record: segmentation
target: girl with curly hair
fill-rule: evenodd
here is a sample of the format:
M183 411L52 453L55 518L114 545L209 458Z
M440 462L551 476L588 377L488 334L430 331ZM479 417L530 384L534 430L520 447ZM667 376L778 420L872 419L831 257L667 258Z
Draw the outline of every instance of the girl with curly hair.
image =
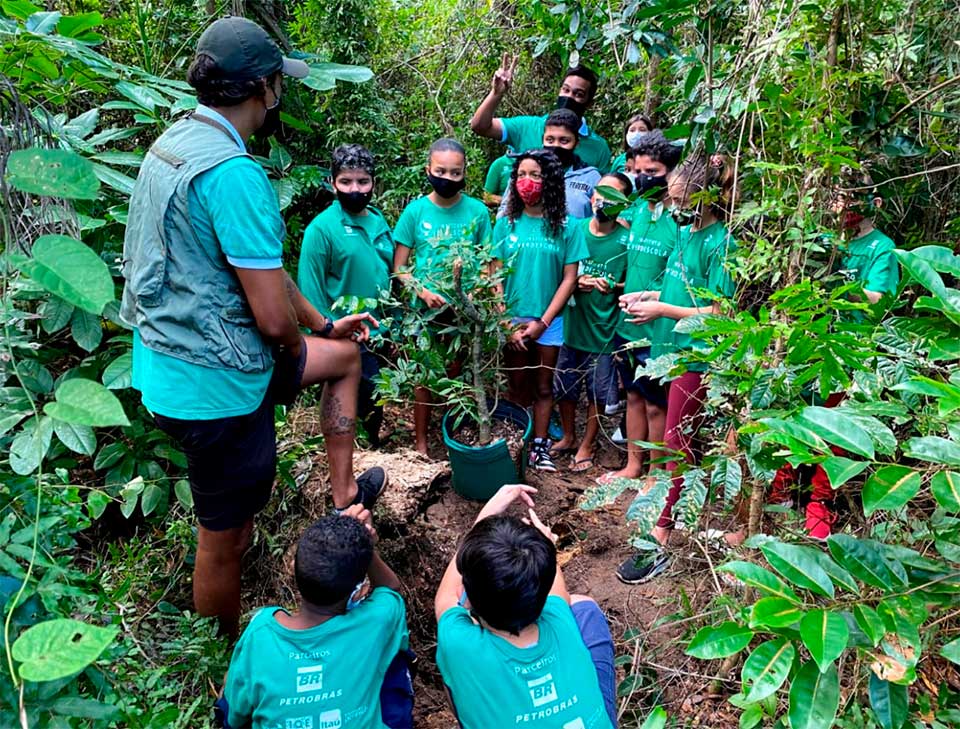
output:
M546 149L523 152L516 157L510 181L510 191L506 215L497 221L493 235L498 260L505 266L504 291L506 309L515 328L507 344L505 359L508 372L510 399L523 406L533 405L534 441L530 451L530 465L537 470L557 471L550 455L547 434L553 403L552 383L562 341L562 313L576 286L579 262L589 256L580 225L567 223L564 170L556 155Z

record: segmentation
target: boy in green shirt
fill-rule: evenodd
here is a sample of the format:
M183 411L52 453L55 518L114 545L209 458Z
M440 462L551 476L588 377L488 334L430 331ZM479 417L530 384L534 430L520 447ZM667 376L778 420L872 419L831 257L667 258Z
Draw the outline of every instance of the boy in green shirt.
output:
M492 729L522 724L548 729L608 729L616 726L613 644L607 622L597 603L587 597L569 594L556 558L555 535L539 521L533 509L534 487L510 484L500 489L483 508L447 568L434 600L438 629L437 662L462 729ZM517 500L530 509L523 520L503 513Z
M500 206L503 196L509 186L510 176L514 162L510 156L512 149L508 148L508 152L495 160L488 169L483 189L483 200L488 207L495 210Z
M308 528L298 543L295 561L296 583L300 601L298 609L291 613L276 605L259 610L244 631L233 652L222 698L217 703L227 726L269 729L286 726L347 727L354 729L412 729L412 687L408 667L408 631L399 580L374 549L376 536L369 511L358 504L339 514L328 514Z
M298 267L298 284L305 297L322 313L329 316L335 302L342 297L354 296L363 299L377 299L383 291L389 290L394 251L394 244L390 228L380 211L370 206L375 178L375 166L372 154L360 145L346 144L334 150L331 163L331 178L337 199L311 222L305 231ZM362 374L357 408L372 446L379 444L379 431L382 420L382 408L374 403L374 380L380 369L380 359L370 347L364 345L361 350ZM377 309L363 307L366 311L378 317Z
M620 313L616 291L624 276L626 265L626 247L630 234L629 229L619 224L615 216L604 212L609 203L596 191L592 195L593 217L580 222L590 257L581 261L577 288L565 312L563 341L554 383L564 435L552 448L558 455L577 448L570 467L573 472L583 472L592 468L595 444L599 429L599 408L603 407L614 375L611 353ZM588 409L584 436L578 447L576 443L576 417L581 385L586 382ZM633 185L622 173L611 173L600 179L599 184L619 189L624 196L632 193Z
M476 110L470 122L473 133L507 144L520 153L539 148L544 134L547 115L498 118L495 114L501 100L511 86L518 61L518 56L511 57L505 52L501 66L494 75L491 90ZM595 72L581 65L566 69L554 109L566 108L574 112L579 120L580 145L577 152L583 162L603 173L609 167L611 155L608 143L588 126L584 118L585 111L593 104L597 93L598 79Z

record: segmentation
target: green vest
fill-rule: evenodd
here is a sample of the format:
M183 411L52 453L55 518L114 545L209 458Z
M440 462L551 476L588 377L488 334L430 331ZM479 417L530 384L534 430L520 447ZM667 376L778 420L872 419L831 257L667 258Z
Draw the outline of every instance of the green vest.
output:
M216 240L203 243L192 226L188 206L188 190L195 177L230 159L247 154L225 130L189 117L177 121L154 142L143 162L130 201L124 245L122 270L125 281L120 314L122 320L138 330L143 344L150 349L202 366L253 373L266 371L274 364L270 345L261 336L236 274Z

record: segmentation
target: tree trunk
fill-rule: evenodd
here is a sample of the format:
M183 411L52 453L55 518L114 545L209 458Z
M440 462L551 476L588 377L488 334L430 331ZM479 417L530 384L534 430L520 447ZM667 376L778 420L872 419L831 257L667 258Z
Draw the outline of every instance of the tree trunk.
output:
M491 431L491 416L482 379L482 347L483 325L480 321L473 323L470 361L473 378L473 391L477 409L479 445L484 446L490 443L492 438Z

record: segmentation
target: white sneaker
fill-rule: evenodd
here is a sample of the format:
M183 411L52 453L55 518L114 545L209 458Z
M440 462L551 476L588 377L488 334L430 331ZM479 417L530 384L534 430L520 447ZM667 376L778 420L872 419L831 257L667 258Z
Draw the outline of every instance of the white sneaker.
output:
M611 437L611 441L616 444L621 445L626 444L627 440L625 436L622 431L621 427L618 427Z
M616 403L608 404L605 407L604 411L605 415L609 416L613 416L621 413L626 410L626 400L621 400Z

